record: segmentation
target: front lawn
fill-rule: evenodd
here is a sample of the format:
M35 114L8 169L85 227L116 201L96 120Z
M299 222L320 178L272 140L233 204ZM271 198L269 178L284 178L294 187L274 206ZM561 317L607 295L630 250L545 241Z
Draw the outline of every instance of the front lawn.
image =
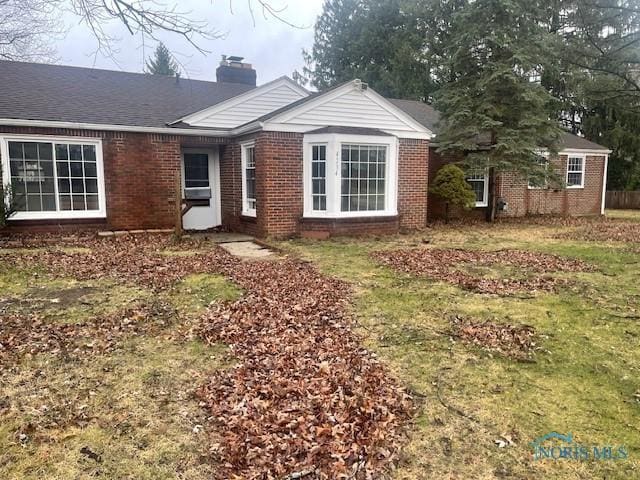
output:
M640 477L640 215L630 211L610 221L538 219L511 223L437 226L420 233L379 238L273 242L283 254L264 261L240 261L208 242L159 236L104 239L81 237L3 241L0 253L0 479L112 479L352 479L587 478L627 479ZM597 447L602 456L628 451L627 459L534 460L532 442L550 432L572 436L570 446ZM548 439L544 446L560 445L560 439Z
M396 479L460 478L611 478L628 479L640 476L640 244L619 242L617 231L640 241L640 224L604 223L579 220L468 226L458 225L434 227L420 234L373 240L338 239L322 242L298 240L283 242L279 245L319 265L323 272L352 283L357 293L353 309L366 346L378 354L421 402ZM554 288L501 294L478 293L473 281L468 289L459 282L461 272L488 281L492 289L500 279L536 278L535 272L498 263L457 265L451 282L438 268L443 259L422 266L426 274L407 273L407 256L395 268L383 265L380 252L432 249L481 251L514 250L544 253L593 266L592 271L559 271L541 275L554 281ZM534 460L531 441L553 431L573 435L573 445L626 447L629 458L616 460ZM499 342L523 341L509 329L530 326L536 334L529 355L516 355ZM594 230L613 232L614 241L591 241ZM639 221L640 215L627 213L619 221ZM427 274L435 268L437 280Z

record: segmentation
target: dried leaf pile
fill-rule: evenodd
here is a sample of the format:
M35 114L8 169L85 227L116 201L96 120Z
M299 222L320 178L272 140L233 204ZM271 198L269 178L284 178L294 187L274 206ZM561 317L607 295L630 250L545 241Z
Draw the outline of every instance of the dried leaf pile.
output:
M550 272L564 272L593 271L594 267L579 260L566 258L540 253L512 250L503 250L491 252L450 249L422 248L375 252L373 256L383 264L404 272L417 275L426 275L432 278L454 284L471 291L494 294L507 295L523 292L554 291L558 286L568 283L564 280L545 275ZM530 275L525 278L482 278L463 271L457 267L466 264L470 264L483 266L504 265L526 270L537 275Z
M202 243L181 241L180 248L191 247L199 249L192 255L169 255L163 252L176 247L169 235L127 235L125 236L105 239L80 237L76 238L70 237L63 241L63 246L88 248L88 251L67 251L56 248L38 249L13 256L23 266L32 266L34 262L44 266L48 273L57 276L68 276L81 280L92 280L108 278L154 289L158 291L169 287L176 281L188 275L198 273L216 273L224 269L226 264L233 264L234 260L222 250L213 246L202 248ZM31 242L28 246L51 245L45 238L42 244Z
M536 335L534 328L530 326L495 323L490 321L476 322L471 319L452 315L451 321L453 334L464 342L478 346L490 352L495 352L508 357L521 360L530 359L537 348Z
M209 342L229 343L240 363L233 369L215 374L199 393L223 438L216 452L222 462L218 478L249 479L298 478L347 479L381 478L381 472L392 466L397 456L396 448L402 434L402 425L412 412L412 401L405 391L392 381L375 356L363 348L351 330L349 318L344 314L349 290L344 283L321 276L308 264L287 260L283 262L250 263L238 265L231 273L232 279L249 292L242 300L213 309L206 315L199 334Z
M90 353L102 353L111 351L119 340L128 337L155 332L168 325L173 314L173 310L168 304L157 302L153 304L129 308L119 312L101 316L82 323L58 323L44 320L39 314L21 315L7 314L0 316L0 364L20 356L45 352L73 357L83 357Z

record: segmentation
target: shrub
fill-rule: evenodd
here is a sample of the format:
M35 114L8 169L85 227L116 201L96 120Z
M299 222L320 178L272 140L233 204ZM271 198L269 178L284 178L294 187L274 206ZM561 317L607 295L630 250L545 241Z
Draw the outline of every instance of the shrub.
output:
M474 208L476 199L474 192L466 181L464 171L459 167L453 164L447 164L440 169L436 175L430 188L430 192L442 198L445 202L446 209L445 212L445 219L448 223L449 217L449 206L452 205L467 209Z

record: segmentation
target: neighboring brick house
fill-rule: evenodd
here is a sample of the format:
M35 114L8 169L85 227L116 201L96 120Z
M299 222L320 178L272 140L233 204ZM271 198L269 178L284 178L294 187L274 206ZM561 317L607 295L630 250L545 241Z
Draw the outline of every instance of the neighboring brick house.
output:
M10 184L19 210L10 220L10 230L85 228L124 230L174 228L180 220L184 229L205 230L219 227L261 236L326 236L332 234L389 233L423 227L436 202L428 196L428 180L439 158L430 146L438 116L430 107L419 102L385 99L356 79L325 92L311 94L286 77L255 87L256 72L237 58L223 59L214 82L71 67L0 61L0 80L5 91L0 100L0 153L4 184ZM502 194L509 197L509 214L542 213L598 213L593 206L600 198L604 177L606 156L598 146L585 150L583 196L525 190L503 179Z

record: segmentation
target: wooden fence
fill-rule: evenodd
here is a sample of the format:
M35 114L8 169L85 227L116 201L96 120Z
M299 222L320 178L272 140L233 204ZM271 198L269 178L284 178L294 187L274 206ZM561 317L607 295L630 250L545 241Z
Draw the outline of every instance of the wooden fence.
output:
M640 191L606 191L605 204L606 208L615 209L640 209Z

